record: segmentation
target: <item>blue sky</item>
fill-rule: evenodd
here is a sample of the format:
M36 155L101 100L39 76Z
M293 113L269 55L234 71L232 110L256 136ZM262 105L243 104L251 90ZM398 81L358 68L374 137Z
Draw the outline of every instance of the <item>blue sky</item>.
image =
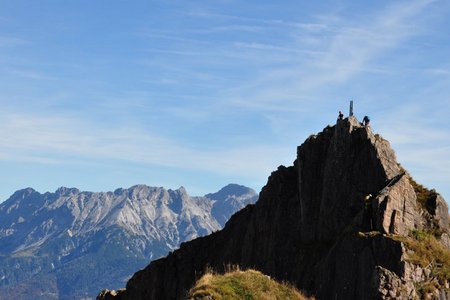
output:
M450 201L450 79L450 2L421 0L393 1L355 1L118 1L0 0L0 195L0 201L7 199L15 190L30 186L41 192L53 191L60 186L78 187L83 190L105 191L140 183L172 189L184 185L192 196L215 191L231 182L247 185L259 191L272 171L280 164L292 165L297 147L310 135L335 122L338 110L347 112L349 99L355 100L355 114L361 119L366 113L372 117L372 128L390 141L400 162L419 182L437 190Z

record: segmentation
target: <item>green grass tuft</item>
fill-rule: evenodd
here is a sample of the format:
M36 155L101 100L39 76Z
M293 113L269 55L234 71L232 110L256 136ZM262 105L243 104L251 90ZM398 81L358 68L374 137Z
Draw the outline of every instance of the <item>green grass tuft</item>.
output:
M253 270L241 271L235 270L222 275L208 273L198 280L194 287L190 290L188 300L212 299L217 300L234 299L257 300L263 300L288 299L297 300L310 299L304 296L293 287L279 283L271 279L267 276L257 271Z
M418 292L420 299L434 299L432 296L437 290L446 289L446 284L450 279L450 250L440 243L436 237L432 233L425 231L413 230L409 236L391 236L391 238L402 242L409 251L405 260L412 263L431 270L431 275L425 282L415 283L416 291Z
M420 204L422 208L431 214L434 214L435 204L435 200L438 194L437 193L434 189L428 189L422 185L417 183L415 180L410 177L409 180L414 189L415 192L417 196L417 200L419 204Z

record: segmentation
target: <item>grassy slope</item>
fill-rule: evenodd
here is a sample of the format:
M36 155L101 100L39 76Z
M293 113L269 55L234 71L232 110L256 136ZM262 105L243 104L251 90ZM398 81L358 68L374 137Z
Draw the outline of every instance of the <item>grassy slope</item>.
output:
M267 276L257 271L253 270L242 271L236 270L223 275L219 275L208 273L198 280L194 287L190 290L188 298L190 300L212 299L216 300L227 299L259 299L263 300L276 299L292 299L299 300L308 298L302 295L294 288L277 282L271 279Z
M406 247L409 251L406 260L412 263L431 270L430 278L424 282L416 283L416 288L422 298L428 299L427 295L432 294L438 290L448 290L445 283L450 280L450 250L440 243L434 235L430 233L422 231L414 231L408 236L390 236L394 239L403 242Z

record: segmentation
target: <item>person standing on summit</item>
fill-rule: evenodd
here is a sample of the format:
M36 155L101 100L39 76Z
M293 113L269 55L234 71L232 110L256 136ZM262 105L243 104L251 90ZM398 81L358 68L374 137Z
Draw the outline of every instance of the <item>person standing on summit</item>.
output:
M369 126L370 124L370 118L366 115L365 117L364 115L363 121L363 125L365 126Z

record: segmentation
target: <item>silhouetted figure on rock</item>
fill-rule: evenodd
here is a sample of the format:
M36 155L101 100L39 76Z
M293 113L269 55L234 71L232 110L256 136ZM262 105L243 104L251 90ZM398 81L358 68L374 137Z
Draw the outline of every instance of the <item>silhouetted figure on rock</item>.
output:
M363 121L363 125L365 126L369 126L370 124L370 118L366 115L365 117L364 115Z

